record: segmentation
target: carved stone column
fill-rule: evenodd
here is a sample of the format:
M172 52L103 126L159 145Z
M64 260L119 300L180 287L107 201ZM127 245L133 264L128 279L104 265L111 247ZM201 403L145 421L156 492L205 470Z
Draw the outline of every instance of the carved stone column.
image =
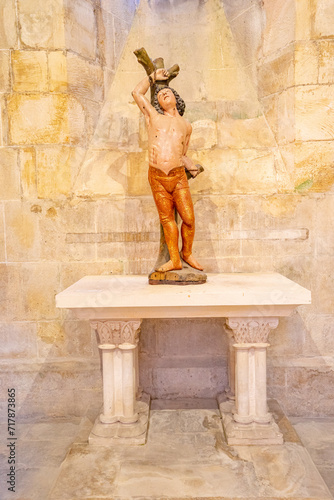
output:
M274 444L282 442L282 436L279 430L267 408L266 351L270 344L267 342L270 331L278 326L278 318L264 317L262 318L227 318L227 325L232 330L235 341L233 345L235 352L235 407L231 407L231 403L221 403L220 407L229 444Z
M95 320L90 322L97 335L98 346L102 354L103 398L103 411L96 422L89 440L95 444L104 444L105 440L109 441L124 437L133 438L143 433L143 418L137 426L125 427L121 431L121 424L136 424L140 419L138 408L145 412L149 409L135 401L138 388L138 345L141 320ZM134 444L143 444L137 440ZM100 424L115 424L106 426Z

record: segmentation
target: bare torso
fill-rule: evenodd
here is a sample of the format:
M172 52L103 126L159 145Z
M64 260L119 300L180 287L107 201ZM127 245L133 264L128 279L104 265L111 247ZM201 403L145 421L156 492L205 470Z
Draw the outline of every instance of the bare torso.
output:
M185 145L191 130L190 124L183 118L179 115L175 116L164 115L156 113L147 123L148 135L149 165L159 169L168 174L174 168L182 166L184 163L182 158L185 153Z

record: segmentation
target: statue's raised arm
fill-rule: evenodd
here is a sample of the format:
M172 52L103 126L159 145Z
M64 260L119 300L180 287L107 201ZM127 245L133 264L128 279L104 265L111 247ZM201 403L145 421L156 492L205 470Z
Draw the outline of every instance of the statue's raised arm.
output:
M148 118L153 114L157 112L150 102L148 100L145 95L151 86L155 85L156 81L159 80L159 81L168 80L169 74L167 70L162 68L152 72L152 73L139 82L133 91L132 95L136 103L146 118Z

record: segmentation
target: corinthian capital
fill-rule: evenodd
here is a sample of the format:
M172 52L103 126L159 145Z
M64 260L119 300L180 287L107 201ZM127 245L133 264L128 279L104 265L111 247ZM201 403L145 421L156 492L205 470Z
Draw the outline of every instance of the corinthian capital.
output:
M127 321L117 320L96 320L91 322L92 329L95 329L98 335L99 344L109 344L117 346L124 343L128 344L137 345L139 338L141 320L131 320Z
M233 332L234 338L235 336L236 343L267 343L270 331L278 326L278 319L270 317L261 317L259 318L227 318L226 323Z

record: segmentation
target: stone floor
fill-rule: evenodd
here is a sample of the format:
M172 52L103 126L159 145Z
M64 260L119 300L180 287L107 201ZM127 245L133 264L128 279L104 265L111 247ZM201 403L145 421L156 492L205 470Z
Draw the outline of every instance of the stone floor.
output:
M18 423L16 493L7 491L6 479L8 450L3 439L0 449L0 500L88 500L107 499L112 500L203 499L291 499L326 500L332 498L325 484L334 495L334 418L316 419L291 417L292 427L287 420L281 419L281 426L285 435L284 446L251 447L239 446L231 448L226 445L215 401L208 400L194 404L190 402L172 403L166 408L165 402L153 402L147 444L143 446L104 448L87 444L87 438L97 413L93 411L83 419L73 418L65 420ZM6 425L0 428L2 436L6 436Z

